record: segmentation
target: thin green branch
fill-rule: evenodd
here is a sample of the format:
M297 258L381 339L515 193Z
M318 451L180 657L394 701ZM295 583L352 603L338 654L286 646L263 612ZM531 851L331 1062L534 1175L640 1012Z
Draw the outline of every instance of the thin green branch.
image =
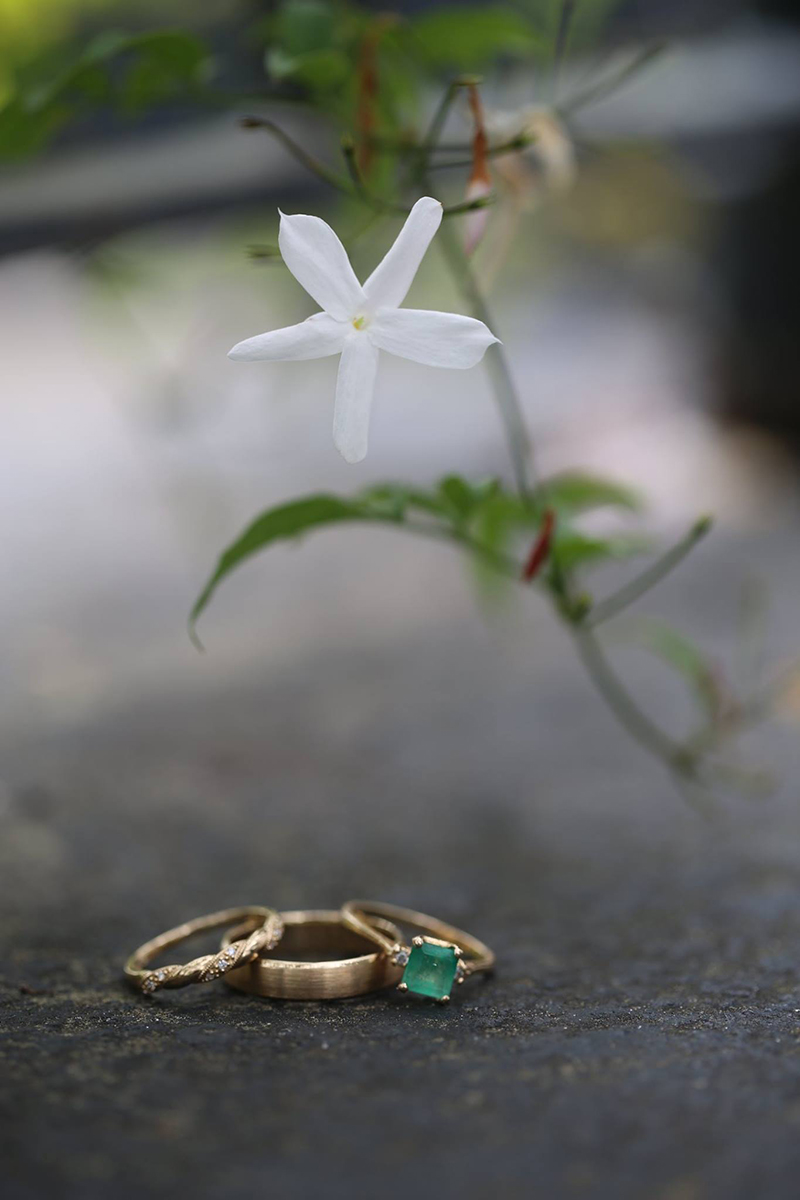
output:
M492 192L485 196L451 205L447 205L443 207L443 217L447 218L491 206L497 201L497 197L496 193Z
M574 95L558 106L559 113L564 116L569 116L592 103L604 98L619 89L640 71L645 65L663 52L667 48L668 42L656 42L643 49L609 79L603 80L585 90Z
M422 141L420 148L423 158L423 168L426 164L428 155L437 147L443 127L456 96L461 89L478 86L482 81L481 77L476 75L456 77L448 86L435 112L427 132Z
M358 167L356 146L353 138L349 135L345 135L342 139L341 144L342 152L355 195L365 204L377 212L397 212L406 213L410 210L405 206L396 205L392 202L385 201L370 191Z
M325 183L349 195L353 195L353 189L345 178L329 168L308 152L278 125L266 118L249 116L241 119L240 124L244 129L263 129L277 139L294 158Z
M704 517L695 523L687 535L638 576L611 595L594 606L585 623L592 628L618 615L654 587L682 562L696 545L704 538L711 528L712 522L711 517Z
M530 494L531 486L531 445L508 361L502 344L497 342L487 352L487 363L505 432L517 487L522 495ZM475 317L492 329L493 325L491 314L474 278L468 259L451 228L442 225L439 235L439 242L455 280L465 296Z
M535 138L526 134L520 134L506 141L487 148L486 154L489 158L522 151L534 144ZM462 159L451 159L428 163L428 171L457 168L467 169L473 166L473 160L470 156ZM469 147L453 147L454 152L469 154Z
M559 75L565 53L576 5L576 0L562 0L558 26L555 40L551 79L551 99L555 104Z
M487 156L498 155L524 149L531 145L536 139L534 135L521 132L503 141L487 147ZM440 143L429 148L429 155L448 154L454 154L469 155L472 149L471 142L452 142L450 143ZM407 152L415 152L422 148L419 143L406 144ZM395 145L399 148L399 143L395 143ZM428 167L434 165L429 162Z
M420 143L411 154L407 182L410 185L416 184L420 189L424 186L431 154L435 151L448 115L457 94L462 88L476 86L481 82L480 76L461 76L453 79L447 87L428 127Z
M353 193L366 205L378 213L386 213L408 215L411 210L409 206L387 201L370 190L358 167L355 144L351 137L345 136L342 140L342 151L353 186ZM489 206L497 199L493 192L487 196L443 207L443 217L450 217Z
M734 707L721 719L707 725L692 737L687 744L687 752L698 758L721 747L725 742L763 721L773 710L777 700L792 680L800 675L800 662L792 662L780 671L772 680L749 696L746 701Z
M619 722L638 743L661 760L671 770L686 775L692 759L680 744L669 737L641 710L612 668L594 633L587 629L578 627L573 629L574 640L580 658L596 688L614 712Z

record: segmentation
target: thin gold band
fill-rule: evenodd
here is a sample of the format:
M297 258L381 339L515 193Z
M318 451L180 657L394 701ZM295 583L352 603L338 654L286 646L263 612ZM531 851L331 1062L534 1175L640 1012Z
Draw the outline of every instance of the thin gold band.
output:
M222 910L187 922L162 934L139 947L130 957L124 966L124 974L133 985L149 995L161 988L177 988L218 978L227 972L249 962L259 954L277 945L282 935L283 928L280 916L275 910L259 906L247 906ZM230 925L242 921L247 921L247 935L227 945L224 955L218 952L196 958L184 964L169 965L153 970L146 969L148 964L160 953L184 941L196 933Z
M356 932L364 932L372 922L374 935L388 955L393 957L398 949L403 948L403 943L392 942L373 927L375 918L381 918L404 925L449 944L456 944L463 953L465 974L492 970L496 960L494 952L480 940L456 927L428 915L397 905L381 902L361 900L352 900L343 905L342 916L347 925Z
M399 932L390 921L378 918L375 925L365 921L363 929L354 930L345 924L340 910L301 910L281 913L285 931L280 948L281 954L338 955L321 961L262 957L225 975L225 983L240 991L272 998L304 1000L345 998L360 995L398 983L403 971L390 960L380 947L383 942L393 945L399 938ZM242 926L226 932L222 942L223 949L243 933Z

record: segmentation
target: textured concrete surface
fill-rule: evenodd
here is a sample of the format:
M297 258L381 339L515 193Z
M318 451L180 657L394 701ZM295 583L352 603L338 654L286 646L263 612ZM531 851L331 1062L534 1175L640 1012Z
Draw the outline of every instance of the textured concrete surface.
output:
M393 649L313 656L311 664L211 696L163 697L8 747L0 855L4 942L0 972L0 1153L6 1197L253 1196L513 1196L747 1200L796 1196L800 1133L800 807L793 779L780 795L755 807L734 804L724 825L706 828L687 812L654 767L627 744L585 690L563 643L543 624L551 649L529 664L463 618ZM120 960L139 941L173 922L224 904L329 905L359 893L414 903L472 928L499 952L496 978L466 984L448 1011L391 994L326 1004L269 1002L228 992L222 984L147 999L128 993L120 979ZM761 748L790 767L790 746L777 737Z

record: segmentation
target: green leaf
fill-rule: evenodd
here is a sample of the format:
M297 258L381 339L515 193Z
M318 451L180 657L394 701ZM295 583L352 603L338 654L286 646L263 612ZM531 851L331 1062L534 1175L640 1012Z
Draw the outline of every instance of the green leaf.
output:
M104 62L130 47L132 35L123 30L113 30L109 29L97 34L88 44L81 55L81 61L88 64Z
M60 128L90 107L116 101L123 110L137 111L194 88L207 77L212 61L204 44L194 36L181 30L158 30L134 35L109 30L92 40L78 58L52 79L22 85L0 113L0 157L19 158L40 149ZM126 67L122 74L116 67L116 60L122 58Z
M363 503L326 494L319 494L270 509L263 513L246 529L244 533L223 552L214 571L197 600L190 615L190 630L194 626L220 582L245 560L274 543L295 538L305 532L331 523L369 519Z
M28 111L20 101L16 100L8 104L0 113L0 159L19 159L32 155L44 147L50 139L73 115L74 107L70 105L53 103L40 110Z
M513 535L523 528L536 529L541 519L541 513L537 510L535 514L524 508L518 497L509 495L498 488L493 492L488 492L477 504L472 515L470 527L473 539L490 552L500 554L506 551Z
M477 70L501 56L523 58L530 56L541 45L541 41L526 19L510 7L489 5L478 7L460 7L430 12L414 20L411 25L418 53L433 68L451 68L466 71Z
M274 24L275 38L288 55L299 56L328 48L333 44L335 31L333 6L323 0L286 0L279 8Z
M210 52L199 38L183 30L158 30L133 36L125 43L120 44L117 52L129 50L158 62L177 79L190 80L198 78L207 64Z
M606 538L597 538L588 536L568 526L560 525L556 522L552 555L562 572L569 572L579 567L597 565L603 561L630 557L647 552L651 547L650 539L637 535L622 535Z
M315 495L270 509L260 515L223 553L191 612L190 625L191 631L219 584L244 561L277 542L292 539L304 533L329 524L357 521L401 525L417 513L426 516L425 527L432 531L448 532L463 526L463 515L467 507L491 498L497 486L494 482L483 482L474 487L458 477L450 476L442 480L436 492L390 483L371 486L353 498L343 498L328 494Z
M273 508L260 515L224 553L192 610L189 628L193 628L219 583L245 560L273 544L328 524L361 521L406 526L415 531L453 539L463 545L472 541L475 558L509 573L509 563L504 560L513 538L539 533L543 510L538 503L506 491L496 478L473 483L455 474L442 478L433 491L391 482L374 485L347 499L322 493ZM620 536L603 539L588 537L557 519L552 553L562 571L644 551L649 544L640 537ZM563 477L558 483L563 503L571 503L575 509L601 503L629 504L628 492L613 485L582 477Z
M576 472L563 474L549 479L541 490L541 502L555 508L559 514L573 515L603 507L615 507L639 513L643 507L642 498L635 490L614 481Z
M421 489L410 488L400 484L381 484L367 489L361 493L361 501L374 512L394 514L393 519L403 520L409 508L439 517L447 514L440 498Z
M314 91L324 91L336 88L347 80L351 72L349 60L344 52L335 48L322 49L299 55L291 55L281 47L273 47L267 51L266 66L271 78L277 82L292 80Z
M626 639L654 654L684 678L690 685L702 708L714 719L719 714L722 698L721 681L705 654L687 637L660 620L643 618L630 623L626 630Z
M204 46L199 40L180 31L162 31L131 38L128 43L119 45L117 53L131 51L135 56L120 90L120 102L123 109L131 113L139 113L191 88L202 80L208 72L209 60Z
M445 506L451 508L457 518L466 519L475 508L477 498L472 488L464 479L457 475L450 475L441 480L438 491L444 502Z

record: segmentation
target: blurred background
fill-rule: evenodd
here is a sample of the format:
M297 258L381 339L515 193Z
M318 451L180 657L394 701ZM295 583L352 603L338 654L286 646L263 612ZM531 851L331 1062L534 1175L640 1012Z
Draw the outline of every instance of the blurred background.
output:
M362 279L393 241L399 221L374 221L304 168L278 139L239 124L245 114L270 118L336 171L341 133L418 136L454 73L478 72L491 137L514 134L535 106L555 104L560 123L546 146L492 164L498 199L473 262L521 392L542 472L582 467L644 490L650 527L667 544L706 511L718 518L713 535L648 601L649 610L683 630L719 670L750 683L762 657L779 666L796 657L800 631L798 212L800 208L800 32L793 4L737 0L466 4L339 5L319 0L136 0L0 0L0 484L3 570L0 600L0 894L6 940L0 1002L21 1005L18 1030L25 1098L8 1117L26 1181L87 1199L118 1177L150 1186L160 1153L191 1137L195 1195L227 1178L203 1132L223 1065L157 1040L175 1025L253 1018L255 1001L178 997L153 1023L117 983L122 955L157 929L224 904L336 905L352 893L378 894L459 920L496 946L503 971L454 1018L444 1049L443 1149L428 1178L496 1186L499 1150L507 1152L508 1196L524 1177L526 1141L510 1143L516 1120L534 1129L547 1193L663 1197L794 1195L797 1111L766 1065L758 1098L739 1091L731 1059L707 1069L695 1042L652 1044L653 1063L670 1061L679 1087L651 1109L652 1075L624 1076L625 1120L648 1125L629 1185L592 1191L615 1134L602 1089L609 1053L599 1032L584 1100L541 1109L542 1090L570 1088L566 1058L542 1084L533 1032L568 1028L590 1006L597 1031L647 1003L746 1005L752 1021L764 996L791 1017L798 929L797 688L746 745L748 760L775 773L773 795L729 800L724 823L707 829L593 694L566 634L536 594L487 608L455 553L396 532L336 528L256 558L224 585L202 621L203 655L188 640L186 617L219 552L259 510L310 491L351 492L373 481L510 474L485 369L449 374L383 355L367 461L354 469L338 458L330 434L336 361L240 365L225 358L235 341L309 316L310 300L275 255L278 209L321 214L345 237ZM693 688L661 662L621 646L620 667L650 713L684 733L695 717ZM261 1008L297 1049L364 1039L384 1009L362 1006L319 1017ZM732 1153L710 1159L685 1093L692 1095L709 1120L746 1119L763 1168L792 1184L766 1192ZM275 1075L304 1096L319 1154L336 1163L342 1132L295 1057L284 1078L276 1042ZM414 307L462 309L435 243L408 297ZM233 1104L225 1127L244 1195L262 1163ZM198 1085L181 1093L181 1119L144 1047L153 1043ZM45 1097L48 1044L33 1034L53 1019L65 1037L50 1048L74 1064ZM135 1034L115 1059L120 1090L81 1058ZM296 1180L306 1143L280 1140L276 1179ZM463 199L469 164L437 174L447 201ZM93 1143L50 1106L62 1101L93 1118ZM702 1179L680 1176L669 1131L684 1123L682 1146ZM444 140L470 142L470 113L457 103ZM622 564L591 579L600 596L639 569ZM764 628L755 659L742 645L743 611ZM489 1040L462 1069L457 1046L482 1034ZM157 1176L165 1191L187 1177L175 1158ZM393 1125L409 1143L418 1133L412 1108ZM568 46L554 56L565 9L573 13ZM525 1054L527 1077L491 1056ZM237 1103L268 1082L246 1072ZM139 1140L115 1143L120 1116ZM40 1111L55 1123L43 1143Z
M186 4L3 0L0 231L4 385L1 483L5 518L1 705L9 793L30 780L20 747L114 720L127 726L133 705L225 704L229 688L265 687L280 697L296 677L345 692L361 669L371 677L347 702L313 706L346 770L359 770L373 735L395 739L417 782L427 770L414 721L435 746L447 739L421 714L431 691L453 697L455 665L481 693L486 658L510 658L536 710L548 708L547 669L570 671L558 634L543 610L505 612L488 627L453 555L397 536L359 530L332 531L256 561L223 588L203 623L208 653L198 656L185 634L185 614L220 550L256 511L309 490L352 490L373 479L407 478L426 483L453 468L473 477L507 472L502 436L483 368L458 377L388 358L382 365L369 460L354 470L340 462L329 440L335 360L253 367L230 364L225 351L244 336L307 316L310 302L275 255L277 207L321 213L346 234L368 222L265 133L240 128L242 113L266 113L336 168L340 132L362 119L352 43L385 26L375 120L400 135L424 124L443 83L458 70L482 70L489 129L513 129L527 108L553 97L551 54L562 6L550 2L470 7L399 4L394 25L378 7L331 6L321 1ZM579 7L556 87L564 106L571 187L548 186L548 162L522 155L521 179L500 161L495 182L502 196L474 262L509 351L544 471L573 466L611 475L646 491L658 531L672 537L705 510L720 518L715 542L667 588L692 634L735 644L739 586L760 577L778 606L769 625L780 655L794 650L797 397L797 236L800 37L789 6L718 1L705 6L594 2ZM459 308L441 258L427 259L409 300L419 307ZM351 246L356 269L366 273L390 243L399 223L391 218L370 226ZM433 638L440 648L427 674L398 681L409 650ZM443 169L437 178L454 199L463 196L465 171ZM469 141L468 112L456 105L446 132ZM504 756L488 720L485 758L498 770ZM526 720L525 758L536 759L539 719ZM275 750L275 730L265 708L258 743ZM456 770L460 747L442 750L442 770ZM554 773L570 769L569 755L552 753Z

